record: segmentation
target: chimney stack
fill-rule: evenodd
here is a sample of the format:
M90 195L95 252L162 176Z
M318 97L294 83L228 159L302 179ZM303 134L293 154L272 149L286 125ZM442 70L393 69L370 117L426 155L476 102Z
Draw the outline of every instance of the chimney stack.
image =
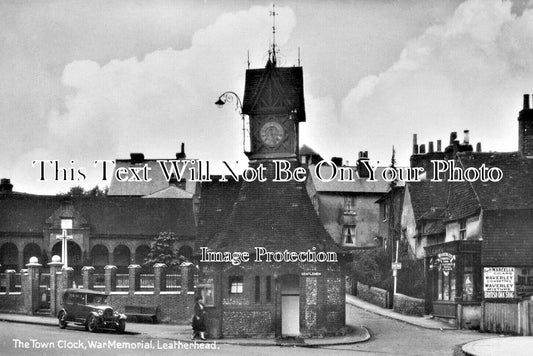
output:
M333 157L331 158L331 162L333 162L337 167L341 167L343 165L343 161L342 157Z
M451 132L450 135L450 145L453 145L455 140L457 139L457 132Z
M130 153L130 158L131 164L136 164L145 162L144 161L144 154L142 153Z
M0 193L12 193L13 186L10 182L10 179L4 178L3 177L0 181Z
M523 99L523 109L519 113L518 120L519 126L518 149L520 153L524 156L529 158L533 158L533 108L531 107L530 94L524 94Z
M357 166L358 174L359 178L368 178L369 174L368 170L362 162L365 161L369 161L368 155L368 151L362 151L360 152L359 153L359 158L357 162Z

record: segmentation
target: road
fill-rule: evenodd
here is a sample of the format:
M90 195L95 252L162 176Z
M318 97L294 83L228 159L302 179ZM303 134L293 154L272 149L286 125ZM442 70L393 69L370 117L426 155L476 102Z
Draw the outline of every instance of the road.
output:
M112 355L116 356L127 355L174 355L178 354L189 355L239 355L243 354L263 356L282 355L308 356L332 354L338 356L358 354L369 355L453 355L456 345L483 338L495 336L471 331L453 331L428 330L379 316L352 306L347 305L347 320L353 324L365 325L370 331L372 336L370 341L358 344L321 348L278 347L274 346L263 347L217 344L215 350L198 349L184 349L185 345L190 348L195 346L191 343L175 343L171 340L163 338L150 339L144 334L129 333L120 335L111 332L89 333L82 328L72 327L62 330L56 327L0 322L0 355Z

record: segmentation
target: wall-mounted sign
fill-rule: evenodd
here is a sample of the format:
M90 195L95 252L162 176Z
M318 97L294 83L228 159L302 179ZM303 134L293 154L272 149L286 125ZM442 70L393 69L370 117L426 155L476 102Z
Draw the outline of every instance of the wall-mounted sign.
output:
M442 252L444 253L439 253L436 258L432 258L430 262L430 269L436 268L440 271L442 271L445 276L448 276L449 272L453 270L455 267L455 262L456 256L452 254L447 252Z
M514 298L515 294L515 268L511 267L484 267L484 271L483 275L484 281L484 298Z

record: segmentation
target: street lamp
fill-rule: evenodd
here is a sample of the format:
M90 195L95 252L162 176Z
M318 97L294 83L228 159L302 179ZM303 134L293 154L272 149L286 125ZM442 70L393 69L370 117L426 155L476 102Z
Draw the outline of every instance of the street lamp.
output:
M241 116L243 128L243 149L245 153L247 153L246 142L246 125L245 116L242 111L242 102L239 96L235 92L231 91L227 91L221 94L215 104L217 107L221 108L227 103L231 103L235 100L235 111L238 111Z

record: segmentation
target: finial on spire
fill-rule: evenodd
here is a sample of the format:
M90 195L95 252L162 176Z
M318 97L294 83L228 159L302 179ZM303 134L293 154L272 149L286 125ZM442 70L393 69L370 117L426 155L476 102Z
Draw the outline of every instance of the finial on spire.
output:
M275 17L279 14L275 12L275 4L273 4L272 7L272 11L270 11L270 16L274 17L273 18L273 24L272 28L273 32L273 38L271 54L271 61L273 66L275 67L276 65L276 51L277 53L276 46L275 36L276 32L276 26Z

